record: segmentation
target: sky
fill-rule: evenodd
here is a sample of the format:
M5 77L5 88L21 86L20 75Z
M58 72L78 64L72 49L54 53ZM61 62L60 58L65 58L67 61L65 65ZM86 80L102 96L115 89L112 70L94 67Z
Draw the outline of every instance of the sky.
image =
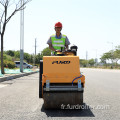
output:
M44 48L48 47L47 42L47 41L52 34L55 34L54 28L54 24L57 22L61 22L63 24L63 28L61 32L67 36L71 44L69 45L77 45L78 47L78 56L82 59L86 59L86 52L87 54L87 59L96 58L100 58L103 54L104 53L109 51L116 48L114 47L120 45L120 0L33 0L27 4L25 9L24 12L24 52L27 52L31 54L35 53L35 38L37 41L37 53L40 53ZM7 25L4 38L4 50L20 50L20 12L18 12L9 22ZM9 10L8 15L9 15L12 10L16 6L12 5L11 5L8 10Z

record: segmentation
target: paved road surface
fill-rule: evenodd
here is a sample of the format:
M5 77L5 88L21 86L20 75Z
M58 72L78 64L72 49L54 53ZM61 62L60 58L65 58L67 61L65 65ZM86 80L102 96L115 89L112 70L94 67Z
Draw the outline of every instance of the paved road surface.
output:
M57 120L61 119L72 120L74 119L79 120L119 120L120 118L120 70L110 70L90 69L81 69L81 70L86 77L85 91L84 94L84 106L82 106L83 110L44 110L42 106L43 104L43 100L38 98L38 79L39 75L38 73L31 75L12 80L0 83L0 120L42 120L46 119L51 120ZM73 107L77 109L80 106L75 106Z

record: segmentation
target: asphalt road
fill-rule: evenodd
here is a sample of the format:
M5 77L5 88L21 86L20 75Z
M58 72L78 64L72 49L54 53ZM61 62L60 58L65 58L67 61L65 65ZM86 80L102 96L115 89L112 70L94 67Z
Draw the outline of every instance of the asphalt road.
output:
M110 70L90 69L81 69L81 70L86 77L86 81L84 95L84 105L82 106L82 110L78 110L79 106L75 106L74 108L78 109L76 110L44 110L42 104L43 106L43 100L38 98L38 80L39 75L38 73L23 77L0 83L0 120L42 120L46 119L53 120L63 119L70 120L76 119L77 120L119 120L120 118L120 70Z

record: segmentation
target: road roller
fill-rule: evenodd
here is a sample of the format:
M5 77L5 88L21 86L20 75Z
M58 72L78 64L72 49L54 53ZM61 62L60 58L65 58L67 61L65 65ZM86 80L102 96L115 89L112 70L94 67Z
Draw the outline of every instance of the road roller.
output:
M85 77L80 71L80 67L79 56L77 56L77 46L71 46L70 49L66 50L62 50L62 48L61 47L61 51L57 52L56 51L54 56L43 56L43 60L40 60L40 64L39 83L39 98L42 98L44 102L43 105L44 109L66 109L67 106L80 105L84 104L83 103L83 97L85 82Z

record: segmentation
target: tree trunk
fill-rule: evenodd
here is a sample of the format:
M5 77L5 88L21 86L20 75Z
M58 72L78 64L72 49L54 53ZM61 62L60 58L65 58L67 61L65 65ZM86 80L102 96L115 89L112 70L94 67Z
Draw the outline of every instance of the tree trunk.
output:
M119 60L116 60L116 69L118 67L117 62Z
M3 34L1 34L1 73L4 74L4 67L3 54Z

